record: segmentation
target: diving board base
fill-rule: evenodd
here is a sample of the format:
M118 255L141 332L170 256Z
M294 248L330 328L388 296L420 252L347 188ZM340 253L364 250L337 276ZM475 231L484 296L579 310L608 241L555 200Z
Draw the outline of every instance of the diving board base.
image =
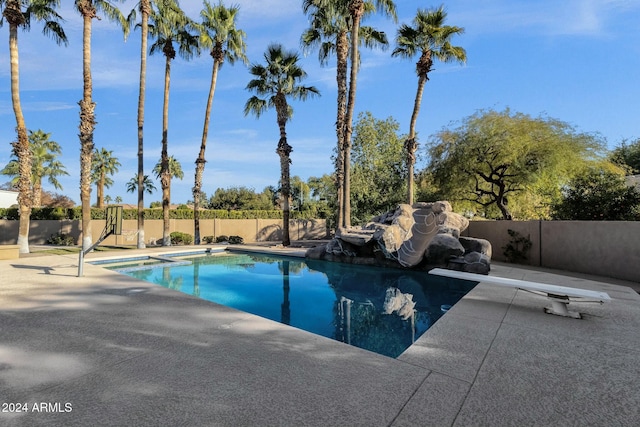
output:
M551 307L545 307L544 309L545 313L578 319L582 318L581 314L577 312L568 310L569 299L557 296L548 296L548 298L551 302Z

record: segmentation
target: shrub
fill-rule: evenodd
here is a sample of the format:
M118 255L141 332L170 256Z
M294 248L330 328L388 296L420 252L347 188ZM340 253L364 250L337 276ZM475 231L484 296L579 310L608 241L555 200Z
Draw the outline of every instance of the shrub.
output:
M60 246L70 246L75 245L75 241L73 237L67 234L61 233L57 233L51 235L47 240L48 244Z
M192 244L193 240L193 236L187 233L177 232L171 232L170 235L171 244L174 245L188 245Z
M507 262L516 263L528 260L529 252L532 246L532 241L530 240L530 236L525 237L516 231L509 228L507 231L510 237L509 243L503 247L504 252L503 253Z
M230 236L228 241L229 241L230 244L243 244L243 238L239 236Z
M214 242L214 240L215 240L213 236L204 236L203 238L202 236L202 241L206 244L210 244Z
M221 235L217 237L216 238L216 243L220 243L227 242L229 241L229 237L225 235Z

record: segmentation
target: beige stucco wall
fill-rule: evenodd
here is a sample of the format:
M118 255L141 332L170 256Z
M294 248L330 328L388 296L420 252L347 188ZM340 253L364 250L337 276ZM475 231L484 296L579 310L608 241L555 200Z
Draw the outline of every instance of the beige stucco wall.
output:
M493 250L493 260L504 261L503 248L509 241L508 229L517 230L522 236L529 236L532 243L528 264L532 265L640 282L640 222L636 221L492 221L471 221L468 229L462 235L486 239L491 242Z
M277 241L282 239L282 220L274 219L213 219L200 221L200 237L211 236L241 236L247 243L263 241ZM76 244L80 244L80 221L62 220L32 220L31 225L29 239L30 244L46 244L48 238L57 233L62 233L70 235L76 239ZM326 220L290 220L290 239L295 240L323 239L327 237ZM104 245L137 245L137 220L123 220L122 235L109 237L104 241ZM15 244L17 240L19 221L0 220L0 244ZM145 220L145 243L151 245L162 239L163 231L163 220ZM170 230L194 235L194 220L185 220L171 219L170 224ZM92 220L92 241L97 241L104 228L105 220Z
M508 229L515 230L532 241L528 264L532 265L610 277L640 282L640 222L594 221L471 221L467 230L461 235L485 239L492 243L494 261L504 261L503 248L509 241ZM281 241L281 220L240 220L217 219L200 221L201 237L207 236L234 235L240 236L248 243L262 241ZM80 222L67 220L59 221L49 221L31 220L30 244L44 244L50 235L60 232L76 237L76 244L80 241ZM292 240L326 239L327 235L325 220L291 220L290 225L290 236ZM110 237L103 243L109 245L137 245L137 220L123 220L123 235ZM0 220L0 244L17 244L18 221ZM162 238L162 220L145 220L145 242L151 245ZM171 230L193 234L193 220L171 220ZM104 221L93 220L92 225L93 242L98 239L104 226Z

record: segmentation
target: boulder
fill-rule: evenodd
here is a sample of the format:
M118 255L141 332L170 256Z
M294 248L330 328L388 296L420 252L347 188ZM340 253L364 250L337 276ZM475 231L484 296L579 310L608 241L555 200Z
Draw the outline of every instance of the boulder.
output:
M425 262L429 265L447 265L451 258L462 256L466 251L459 241L453 236L446 234L437 234L429 243L425 251L424 256Z
M467 218L452 211L450 203L446 201L420 202L413 205L402 204L395 210L375 217L363 228L339 229L334 239L326 245L326 251L313 250L307 251L307 257L314 259L321 259L359 264L429 269L435 267L441 267L488 273L490 267L491 245L487 240L459 236L461 232L468 228L469 222Z

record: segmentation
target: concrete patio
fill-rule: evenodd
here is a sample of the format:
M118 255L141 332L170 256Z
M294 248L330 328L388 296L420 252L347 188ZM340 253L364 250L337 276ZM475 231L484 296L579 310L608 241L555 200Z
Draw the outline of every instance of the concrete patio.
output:
M640 288L640 284L494 264L493 275L609 292L610 304L570 303L570 308L585 315L579 320L544 314L545 298L525 292L481 283L397 359L388 358L297 329L86 264L83 277L77 277L78 255L34 256L0 262L0 425L7 426L368 426L565 426L640 426L640 295L628 286ZM28 412L8 412L11 404L26 404ZM302 250L269 249L299 256ZM142 252L164 252L165 247ZM126 257L141 251L126 250Z

